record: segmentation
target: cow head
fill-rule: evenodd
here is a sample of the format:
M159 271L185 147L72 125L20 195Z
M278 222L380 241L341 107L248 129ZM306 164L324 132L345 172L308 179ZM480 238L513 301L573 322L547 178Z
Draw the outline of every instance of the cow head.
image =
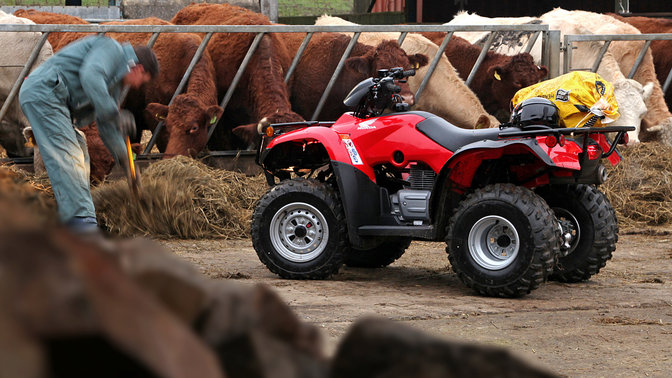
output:
M374 49L359 57L353 57L346 60L346 64L347 68L362 75L361 79L369 77L375 77L379 69L389 69L395 67L402 67L406 70L422 67L428 63L428 59L426 55L420 54L407 55L401 48L397 42L389 40L382 42ZM414 105L414 97L407 83L400 83L402 89L400 94L409 105Z
M635 144L639 142L639 136L642 120L647 112L646 101L652 93L654 85L650 82L643 86L635 80L623 78L619 78L613 82L614 88L614 95L618 104L618 110L621 116L610 125L617 126L635 126L636 130L628 132L629 140L629 145Z
M176 97L170 106L157 103L150 103L145 110L157 120L165 122L165 130L168 136L168 141L164 152L168 158L175 155L195 156L206 147L209 128L215 125L223 113L223 109L217 105L205 105L199 100L187 94L181 94Z
M487 74L491 84L493 96L497 104L500 109L509 109L510 102L516 92L522 88L538 83L548 74L548 69L544 66L537 66L534 62L533 57L527 53L523 53L511 57L507 57L506 63L492 66L488 69Z

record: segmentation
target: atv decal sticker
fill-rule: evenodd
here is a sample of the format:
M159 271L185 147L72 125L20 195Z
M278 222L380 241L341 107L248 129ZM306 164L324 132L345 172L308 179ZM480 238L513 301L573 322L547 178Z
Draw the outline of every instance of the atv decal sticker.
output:
M347 139L345 138L343 139L342 139L348 151L353 165L363 165L363 162L354 144L351 139Z
M359 124L357 130L361 130L376 129L376 127L372 125L376 120L377 119L370 119L372 120L367 120L360 123Z
M558 89L556 93L555 100L558 101L567 102L569 98L570 90Z

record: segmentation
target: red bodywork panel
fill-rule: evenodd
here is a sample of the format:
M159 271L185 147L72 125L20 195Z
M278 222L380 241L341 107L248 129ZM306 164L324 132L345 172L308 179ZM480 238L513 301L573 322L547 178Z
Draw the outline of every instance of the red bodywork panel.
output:
M583 151L575 141L567 140L562 147L558 144L552 148L548 147L545 142L547 136L537 136L537 141L542 150L547 153L557 166L562 168L566 168L574 170L580 170L579 154Z
M346 112L331 128L321 127L310 127L279 136L271 141L266 149L270 149L279 144L290 141L308 142L316 140L321 142L329 154L331 159L352 165L362 171L375 183L375 178L373 167L382 163L388 163L398 167L406 167L410 162L421 161L425 163L438 173L453 153L436 143L416 129L416 125L426 118L413 113L403 114L397 114L366 119L359 119ZM401 151L403 155L403 161L395 162L393 156L395 151Z
M407 167L410 162L425 162L437 175L448 161L451 170L450 179L459 186L468 188L480 164L485 160L497 159L505 155L539 155L529 145L521 143L509 144L500 148L480 148L464 151L449 162L454 153L448 150L417 130L416 125L426 119L420 115L412 113L400 114L363 119L356 118L350 113L345 113L330 127L308 127L281 135L273 139L266 148L271 149L280 144L288 142L306 144L313 142L319 142L324 146L331 159L354 166L376 183L373 166L385 163L401 168ZM544 153L548 155L557 168L565 168L550 173L556 176L570 176L571 172L581 170L579 155L582 151L581 146L571 139L565 140L550 147L546 144L546 136L536 136L536 143ZM548 183L548 175L537 175L547 164L540 159L537 163L511 167L522 180L529 176L531 180L524 185L532 187ZM596 147L599 156L609 150L610 146L604 134L590 134L600 147L592 146L593 151ZM614 153L607 159L615 166L620 160L618 154ZM393 158L397 151L397 161Z

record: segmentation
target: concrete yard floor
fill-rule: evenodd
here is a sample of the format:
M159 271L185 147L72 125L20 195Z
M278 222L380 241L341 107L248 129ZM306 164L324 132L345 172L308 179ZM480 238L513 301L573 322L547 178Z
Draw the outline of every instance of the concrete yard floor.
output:
M510 350L516 355L561 375L574 376L669 376L672 371L672 231L658 230L650 234L632 234L622 233L613 258L601 272L589 281L575 284L549 282L521 299L498 299L479 296L462 284L451 270L442 243L413 242L402 258L386 268L374 269L344 268L329 280L317 281L295 281L282 279L268 271L258 259L249 240L169 240L160 242L176 254L197 265L205 275L215 279L235 279L246 284L263 283L275 288L302 319L322 329L327 351L333 353L340 339L355 320L362 316L373 315L389 318L446 339L501 346Z

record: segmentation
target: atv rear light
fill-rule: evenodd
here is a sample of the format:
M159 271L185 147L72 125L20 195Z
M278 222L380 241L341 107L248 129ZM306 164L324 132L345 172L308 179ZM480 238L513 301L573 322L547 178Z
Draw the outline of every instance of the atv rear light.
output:
M622 137L618 140L618 144L620 144L627 145L629 142L629 135L626 133L624 133Z
M272 137L274 134L274 130L272 126L268 126L265 131L265 135L269 137Z
M548 135L545 140L545 144L550 148L551 148L555 147L558 143L558 142L557 138L553 135Z
M590 161L591 160L599 159L601 155L601 150L599 146L595 145L589 145L588 147L587 145L587 150Z

